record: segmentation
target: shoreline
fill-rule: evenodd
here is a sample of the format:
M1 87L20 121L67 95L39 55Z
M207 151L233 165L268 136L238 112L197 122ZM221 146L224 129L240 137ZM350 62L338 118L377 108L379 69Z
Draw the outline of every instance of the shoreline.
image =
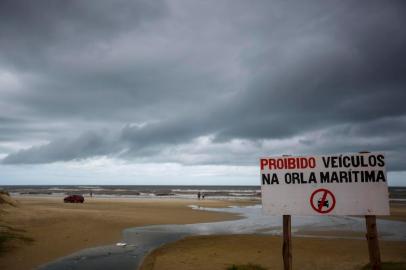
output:
M85 196L89 196L92 194L98 197L112 198L117 197L134 198L138 199L155 198L196 199L198 194L204 194L206 199L221 200L233 200L260 199L260 186L228 186L172 185L111 185L62 185L58 186L52 185L23 186L2 186L13 196L27 195L50 196L65 196L73 194L79 194Z
M21 231L24 237L32 238L33 242L27 243L17 240L12 240L7 243L9 250L0 254L0 269L31 269L35 267L86 248L116 243L122 239L122 233L124 229L155 224L183 224L240 219L238 215L227 213L200 211L191 209L188 205L192 204L207 207L225 207L246 202L235 202L207 200L202 201L194 200L161 199L155 200L151 199L137 200L117 198L113 199L86 198L85 204L66 204L62 202L63 197L55 198L32 196L14 197L20 204L16 207L6 206L1 208L1 226L8 226Z
M31 196L24 195L20 197L13 197L20 201L19 207L6 207L7 214L0 212L1 217L6 217L7 225L14 225L18 229L27 231L24 235L34 238L34 242L30 244L14 241L16 248L0 257L0 268L5 269L29 269L87 248L113 244L123 239L125 231L154 224L175 227L179 224L196 224L191 226L195 228L200 227L199 223L222 221L216 225L232 220L240 219L236 223L243 223L244 214L239 214L228 208L216 210L215 208L222 208L230 206L245 206L257 204L257 201L221 201L208 199L204 200L170 199L159 198L155 199L111 198L86 198L85 204L62 204L62 198ZM294 237L308 239L316 238L320 240L340 238L335 240L358 240L354 238L362 238L362 233L342 230L341 231L309 230L309 228L301 227ZM405 204L395 205L394 207L396 215L389 217L393 220L405 220ZM244 230L239 234L229 235L232 237L244 234ZM194 238L193 234L185 238ZM203 226L204 230L210 227ZM163 245L172 245L176 242ZM260 235L266 237L270 235Z
M196 209L207 211L218 211L241 214L244 218L238 220L181 225L158 225L132 228L124 231L124 241L128 244L128 248L119 250L115 247L108 247L84 251L47 265L43 270L66 269L79 269L83 270L104 269L119 269L132 270L141 265L142 259L159 247L169 245L186 237L203 236L228 235L232 238L243 234L268 236L281 234L281 216L263 216L260 206L256 205L251 207L236 207L219 209L196 207ZM365 228L364 219L359 217L319 216L305 217L297 216L293 221L293 237L301 236L302 239L311 239L316 237L320 240L359 240L364 233ZM379 226L382 232L381 240L387 240L391 242L402 241L406 243L405 222L378 220ZM184 251L190 252L189 248ZM203 252L202 257L206 258ZM399 228L394 230L395 226ZM76 263L80 260L80 264Z

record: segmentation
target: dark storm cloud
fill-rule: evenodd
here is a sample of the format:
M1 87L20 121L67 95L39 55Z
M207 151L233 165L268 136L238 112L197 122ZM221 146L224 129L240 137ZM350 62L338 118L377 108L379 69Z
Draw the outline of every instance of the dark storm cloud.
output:
M160 162L174 161L183 163L248 164L260 154L268 154L272 148L284 153L294 150L301 153L323 153L371 150L388 152L393 170L406 170L405 144L402 139L405 135L406 99L406 32L402 29L406 22L406 8L402 1L314 1L303 3L291 1L217 2L206 3L183 1L77 2L41 1L37 2L3 1L0 13L1 70L8 70L19 79L18 91L1 93L3 99L19 108L18 116L45 129L52 123L63 122L63 130L49 128L45 136L49 143L7 154L2 163L46 163L104 155L129 159L147 159ZM226 147L235 140L249 141L250 153ZM265 147L267 141L288 140L300 137L299 144ZM210 147L191 149L197 138L210 135ZM190 161L179 158L183 153L206 158ZM15 134L33 134L17 124ZM111 131L106 140L100 127ZM59 139L65 130L69 135L69 139ZM5 130L11 125L6 121Z
M53 65L52 61L57 61L60 53L64 51L70 54L69 50L73 51L93 48L100 42L105 42L123 32L137 27L145 21L154 20L164 14L166 10L163 1L146 1L142 0L132 1L123 0L115 1L94 0L86 1L75 0L71 1L50 0L32 1L19 1L5 0L0 2L0 40L2 48L1 58L20 68L45 68L37 65Z
M249 61L252 66L251 70L258 70L244 94L239 96L241 105L231 115L244 115L242 121L223 132L225 136L235 136L269 138L275 136L290 136L304 131L340 123L359 123L385 117L394 117L406 114L406 106L404 106L406 81L404 75L406 71L406 52L404 48L406 44L406 33L400 29L406 22L406 12L405 5L377 5L372 3L362 7L350 5L339 13L326 13L325 18L315 27L299 27L293 34L280 48L269 47ZM263 64L259 70L256 65L259 58ZM262 124L262 128L258 128Z

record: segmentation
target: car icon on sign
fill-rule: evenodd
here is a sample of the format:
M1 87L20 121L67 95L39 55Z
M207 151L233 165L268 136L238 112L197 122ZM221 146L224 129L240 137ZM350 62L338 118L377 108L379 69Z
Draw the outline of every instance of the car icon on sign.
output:
M329 201L327 200L325 200L322 206L322 201L320 198L318 201L318 206L319 208L324 207L329 207Z

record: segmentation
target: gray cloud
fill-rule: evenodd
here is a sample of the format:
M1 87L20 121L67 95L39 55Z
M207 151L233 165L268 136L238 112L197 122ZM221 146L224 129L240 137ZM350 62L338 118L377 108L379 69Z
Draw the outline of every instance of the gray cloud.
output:
M75 159L82 159L95 156L105 155L116 151L119 146L119 144L108 137L108 133L104 132L89 132L81 135L77 138L73 139L59 139L44 145L36 146L23 150L17 152L9 155L3 159L3 164L17 164L22 163L26 164L45 163L60 161L67 161Z
M24 137L32 137L50 142L11 152L4 152L3 164L45 163L103 156L132 160L136 162L177 162L187 164L252 164L260 154L296 152L304 154L311 153L351 152L367 149L387 152L394 170L406 170L404 145L406 108L403 103L406 99L406 51L406 35L401 26L406 25L405 6L401 1L382 2L378 1L313 1L305 3L290 1L242 1L201 3L184 1L113 1L78 2L44 1L26 3L18 1L2 1L0 8L0 84L5 90L0 96L4 103L12 104L13 115L0 108L0 142L26 143ZM211 138L203 143L200 138Z
M37 68L52 68L62 58L66 56L73 57L83 50L89 52L97 50L98 46L108 42L120 34L138 27L143 23L152 21L165 15L166 8L163 2L158 0L153 2L141 0L133 1L122 0L118 1L78 1L42 0L37 2L13 1L4 0L0 4L0 15L1 19L0 32L0 41L2 45L1 58L19 69L24 68L28 71Z

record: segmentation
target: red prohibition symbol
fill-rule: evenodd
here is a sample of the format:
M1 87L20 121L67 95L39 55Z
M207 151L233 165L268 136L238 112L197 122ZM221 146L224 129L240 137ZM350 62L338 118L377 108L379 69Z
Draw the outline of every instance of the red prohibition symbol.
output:
M311 195L310 199L310 203L312 207L315 211L319 213L324 214L331 212L334 208L336 203L336 200L334 194L330 191L326 189L322 188L315 190ZM315 199L315 195L316 197L317 195L316 200Z

